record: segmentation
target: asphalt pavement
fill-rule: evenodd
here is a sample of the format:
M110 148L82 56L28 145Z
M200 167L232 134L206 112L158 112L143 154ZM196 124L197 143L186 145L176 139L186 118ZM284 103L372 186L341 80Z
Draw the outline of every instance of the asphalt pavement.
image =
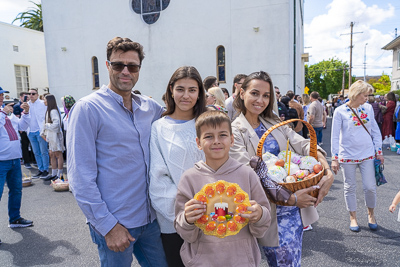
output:
M349 230L349 216L345 206L343 194L343 180L340 172L335 176L335 180L329 193L323 202L318 207L320 218L318 222L313 225L313 230L304 233L303 243L302 266L400 266L400 222L397 222L397 210L394 215L388 211L393 198L400 189L399 176L400 156L394 152L384 151L385 161L385 175L389 183L377 188L377 200L376 217L379 228L376 232L369 231L367 217L362 190L361 176L357 173L358 185L357 203L358 207L358 221L362 231L354 233ZM8 200L8 190L6 185L0 204L0 238L3 242L0 246L0 266L4 267L13 266L99 266L97 247L91 241L88 227L85 223L85 218L77 205L73 195L69 192L55 192L46 181L35 179L32 186L23 188L21 215L26 218L34 221L34 226L29 228L13 229L8 228L7 204ZM323 147L328 153L328 157L330 161L330 119L328 119L328 128L323 131ZM22 169L29 176L31 171L35 174L35 169ZM260 266L268 266L264 260ZM131 266L139 266L135 261Z

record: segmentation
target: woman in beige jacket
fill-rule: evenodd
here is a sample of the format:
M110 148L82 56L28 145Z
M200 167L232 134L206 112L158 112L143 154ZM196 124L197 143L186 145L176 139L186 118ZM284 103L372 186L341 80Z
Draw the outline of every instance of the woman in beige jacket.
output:
M270 266L301 266L301 256L303 225L308 225L319 219L315 208L327 194L333 182L333 175L325 158L325 152L318 146L318 159L326 170L325 175L318 185L320 189L318 199L307 194L311 189L303 189L290 196L287 201L294 206L278 206L271 203L271 225L264 237L259 240ZM252 156L255 156L260 137L270 127L280 122L279 118L273 111L273 104L276 96L271 90L273 86L271 78L267 73L261 71L250 74L243 82L239 97L236 97L233 106L242 114L231 124L235 140L230 152L231 156L239 161L247 164ZM298 154L309 155L309 141L301 136L285 125L271 132L264 144L264 152L269 152L277 155L282 150L286 149L287 140L290 139L290 149Z

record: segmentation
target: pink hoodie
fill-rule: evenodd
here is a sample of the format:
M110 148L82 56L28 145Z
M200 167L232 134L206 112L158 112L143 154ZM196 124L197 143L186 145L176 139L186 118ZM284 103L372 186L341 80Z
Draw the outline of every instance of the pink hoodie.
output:
M216 172L202 161L196 163L194 167L184 172L179 183L175 206L175 210L176 218L174 224L178 234L185 240L180 252L183 263L187 266L203 266L207 267L212 266L258 266L261 261L261 255L256 238L262 238L269 227L271 219L270 210L270 205L261 185L258 177L252 169L230 157ZM248 193L250 200L254 200L261 205L263 212L261 219L255 223L246 225L237 235L222 238L206 235L196 226L187 222L184 215L184 205L188 201L207 183L213 183L219 180L223 180L233 183L237 183L244 191Z

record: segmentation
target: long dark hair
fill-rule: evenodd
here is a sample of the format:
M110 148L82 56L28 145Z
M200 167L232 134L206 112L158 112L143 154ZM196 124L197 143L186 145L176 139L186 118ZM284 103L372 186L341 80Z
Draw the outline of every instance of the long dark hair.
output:
M51 110L55 109L55 111L56 109L60 118L60 125L61 123L61 116L59 110L57 106L57 103L55 98L54 95L50 94L49 94L45 96L47 103L47 120L45 120L49 123L53 123L52 122L50 115Z
M273 85L272 80L269 74L263 71L258 71L260 72L254 72L247 76L244 81L242 85L242 89L245 91L247 90L249 85L252 80L261 80L269 83L270 87L270 100L268 105L260 115L261 117L266 118L271 118L275 117L273 111L273 106L275 101L275 93L273 92L274 88ZM234 101L233 104L234 108L239 111L245 115L247 110L244 104L244 100L239 97L241 96L237 96Z
M172 99L172 94L171 90L174 86L176 82L181 79L188 78L193 79L197 82L199 90L198 98L196 103L193 108L193 114L195 118L196 118L206 111L206 105L205 92L200 74L195 67L191 66L184 66L177 69L169 80L165 94L166 101L167 105L166 110L162 115L163 116L170 115L174 113L175 109L175 102L173 98Z

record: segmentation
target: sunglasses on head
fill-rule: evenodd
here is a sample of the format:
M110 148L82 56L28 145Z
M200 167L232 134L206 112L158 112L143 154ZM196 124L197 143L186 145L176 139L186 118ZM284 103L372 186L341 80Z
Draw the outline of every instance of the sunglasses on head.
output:
M29 93L29 95L36 95L38 93Z
M122 71L125 67L127 67L129 72L132 73L136 73L140 71L141 65L131 64L129 64L127 65L120 62L115 62L107 61L108 63L114 71L118 71L118 72Z

